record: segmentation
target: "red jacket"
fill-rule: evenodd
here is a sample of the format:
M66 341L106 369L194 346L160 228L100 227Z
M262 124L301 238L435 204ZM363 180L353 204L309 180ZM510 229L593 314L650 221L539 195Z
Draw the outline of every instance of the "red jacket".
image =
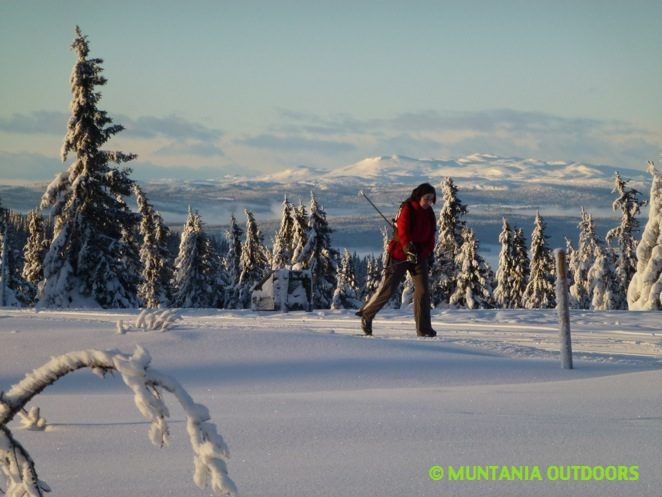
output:
M400 210L396 219L396 230L397 234L395 238L389 242L388 253L395 259L401 261L407 259L403 249L410 241L413 241L417 249L419 260L425 260L433 252L435 243L436 220L432 206L426 209L422 208L418 201L409 199L403 205Z

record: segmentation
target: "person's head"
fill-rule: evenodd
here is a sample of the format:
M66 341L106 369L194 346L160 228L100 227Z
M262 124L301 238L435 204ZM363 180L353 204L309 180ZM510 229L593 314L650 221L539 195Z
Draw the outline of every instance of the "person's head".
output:
M434 187L428 183L422 183L413 190L410 197L413 200L418 201L422 208L429 208L432 204L436 203L436 192Z

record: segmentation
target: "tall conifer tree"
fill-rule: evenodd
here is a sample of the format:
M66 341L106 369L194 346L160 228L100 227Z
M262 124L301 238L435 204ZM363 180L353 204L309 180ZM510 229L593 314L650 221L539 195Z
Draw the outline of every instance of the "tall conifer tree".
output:
M71 116L62 149L63 162L71 152L76 157L66 173L61 173L51 182L42 198L42 208L51 207L55 223L53 239L44 261L44 281L40 288L39 299L43 306L66 307L80 305L89 305L105 307L131 307L137 304L136 292L139 265L136 242L132 235L138 217L130 211L124 199L132 193L133 182L129 177L130 169L112 167L110 163L121 164L136 158L134 154L101 150L108 140L124 128L113 124L106 112L97 107L101 94L95 89L107 83L102 74L102 59L90 58L87 38L76 26L76 36L72 45L77 57L71 76Z

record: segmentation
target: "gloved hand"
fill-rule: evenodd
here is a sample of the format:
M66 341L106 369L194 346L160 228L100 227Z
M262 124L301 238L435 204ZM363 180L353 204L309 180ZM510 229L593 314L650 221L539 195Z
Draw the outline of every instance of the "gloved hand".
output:
M414 264L417 264L418 260L417 248L413 242L409 242L404 248L404 252L407 257L407 261Z

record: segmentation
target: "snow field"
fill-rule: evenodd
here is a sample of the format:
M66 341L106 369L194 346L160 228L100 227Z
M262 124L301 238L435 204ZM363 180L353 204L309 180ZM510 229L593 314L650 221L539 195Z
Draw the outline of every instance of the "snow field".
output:
M257 313L245 311L181 310L182 318L168 332L138 331L132 326L140 311L44 311L0 310L0 389L4 390L53 355L86 348L131 350L139 343L151 353L153 367L177 378L198 402L206 405L230 449L229 473L243 496L327 496L331 495L384 496L623 496L659 497L662 480L659 446L662 441L662 332L658 313L574 311L571 315L576 370L560 370L555 311L433 311L433 323L441 339L416 339L412 318L406 311L383 311L375 321L375 338L360 337L357 318L348 311ZM148 424L136 410L130 392L117 377L101 380L85 370L66 377L34 400L51 426L46 432L25 431L12 422L13 434L33 455L40 475L58 495L83 496L210 495L194 487L192 457L182 415L173 398L164 399L171 410L172 446L159 450L148 441ZM639 481L431 481L427 473L431 465L639 465ZM116 322L122 319L128 329L122 336L116 333Z

